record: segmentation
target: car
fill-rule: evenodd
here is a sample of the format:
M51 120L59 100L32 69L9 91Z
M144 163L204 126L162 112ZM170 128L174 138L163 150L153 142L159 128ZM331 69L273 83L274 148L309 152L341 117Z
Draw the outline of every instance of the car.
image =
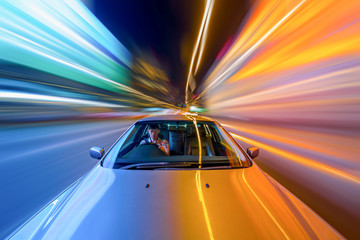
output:
M99 160L98 164L87 174L67 189L9 237L11 239L345 239L341 235L319 216L257 166L253 159L259 155L259 148L251 147L245 151L219 123L208 118L194 115L169 115L163 116L148 117L137 121L121 136L106 154L103 148L95 147L90 150L90 155Z

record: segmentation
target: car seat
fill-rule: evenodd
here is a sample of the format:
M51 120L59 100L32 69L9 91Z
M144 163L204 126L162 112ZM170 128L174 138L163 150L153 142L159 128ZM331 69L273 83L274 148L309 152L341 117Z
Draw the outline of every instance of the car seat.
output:
M169 135L169 139L170 155L183 155L184 153L184 148L185 130L185 126L169 125L169 132L168 130Z
M196 130L194 127L190 127L188 131L187 137L186 140L186 155L199 155L199 144L197 135ZM207 135L203 126L198 128L201 142L202 155L205 156L214 156L215 154L214 148L211 139L211 137Z

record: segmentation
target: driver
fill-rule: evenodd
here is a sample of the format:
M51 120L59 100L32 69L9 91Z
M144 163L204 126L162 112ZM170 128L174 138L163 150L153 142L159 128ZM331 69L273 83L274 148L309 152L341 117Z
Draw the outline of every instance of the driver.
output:
M169 156L170 154L170 150L168 141L164 139L165 140L160 139L157 135L161 132L160 131L158 124L151 124L150 123L148 132L150 137L141 141L140 144L141 145L147 143L155 144L158 148L164 152Z

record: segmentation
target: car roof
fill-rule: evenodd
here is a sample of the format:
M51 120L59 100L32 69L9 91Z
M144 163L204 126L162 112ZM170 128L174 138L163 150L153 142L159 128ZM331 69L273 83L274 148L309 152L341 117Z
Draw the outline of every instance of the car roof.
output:
M213 122L215 121L209 118L195 115L158 115L156 116L146 117L137 121L137 122L154 121L188 121L193 119L194 118L198 121L209 121Z

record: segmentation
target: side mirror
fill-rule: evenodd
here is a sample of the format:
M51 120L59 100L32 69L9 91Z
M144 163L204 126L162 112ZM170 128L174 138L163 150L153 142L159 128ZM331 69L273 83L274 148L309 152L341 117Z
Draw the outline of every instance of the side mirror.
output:
M249 147L248 149L247 147L247 152L248 154L252 159L258 156L259 154L259 149L256 147Z
M97 159L101 159L104 155L105 151L104 152L104 148L96 147L92 147L90 150L90 156L93 158Z

